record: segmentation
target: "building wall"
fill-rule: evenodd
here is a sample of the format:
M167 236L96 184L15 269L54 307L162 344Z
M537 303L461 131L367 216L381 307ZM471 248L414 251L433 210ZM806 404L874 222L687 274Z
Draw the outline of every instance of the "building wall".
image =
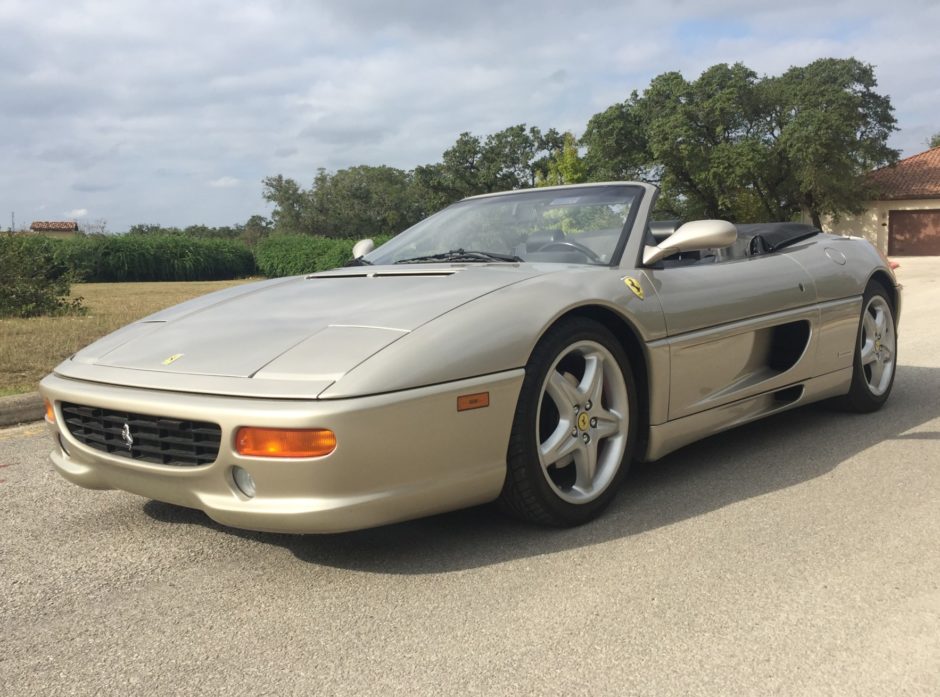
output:
M864 237L870 241L879 249L886 254L888 253L888 211L893 210L907 210L940 209L940 198L934 199L896 200L888 201L873 201L864 212L856 216L844 216L835 224L828 218L823 218L823 231L844 235L852 235ZM802 222L811 223L811 219L808 213L804 212Z
M41 235L47 237L58 239L66 239L74 237L79 234L75 231L40 231L34 234Z

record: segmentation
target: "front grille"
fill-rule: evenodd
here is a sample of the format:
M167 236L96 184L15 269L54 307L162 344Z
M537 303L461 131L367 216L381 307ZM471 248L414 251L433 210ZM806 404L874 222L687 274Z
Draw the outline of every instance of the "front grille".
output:
M212 463L217 457L221 439L221 428L216 424L137 414L128 412L66 403L62 403L61 408L65 424L73 437L84 445L113 455L150 463L179 466L197 466ZM128 448L125 425L133 444Z

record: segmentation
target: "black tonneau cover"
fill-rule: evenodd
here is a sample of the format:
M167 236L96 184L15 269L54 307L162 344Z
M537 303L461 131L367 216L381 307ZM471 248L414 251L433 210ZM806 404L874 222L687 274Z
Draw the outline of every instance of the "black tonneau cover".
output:
M765 223L736 225L739 235L739 239L746 239L750 240L748 247L751 255L766 253L771 253L805 239L820 234L820 230L812 225L800 223L785 223Z

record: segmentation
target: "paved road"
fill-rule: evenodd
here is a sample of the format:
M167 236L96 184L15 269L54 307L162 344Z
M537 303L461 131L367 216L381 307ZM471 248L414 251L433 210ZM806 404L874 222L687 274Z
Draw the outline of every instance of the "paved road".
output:
M909 259L899 272L907 288L901 335L901 368L890 404L878 414L858 418L811 407L709 439L634 472L607 516L593 524L563 533L525 527L483 508L360 533L327 537L290 537L223 530L200 514L116 492L87 492L58 479L45 460L47 444L38 424L0 433L0 695L103 694L258 694L709 695L938 695L940 684L940 259Z

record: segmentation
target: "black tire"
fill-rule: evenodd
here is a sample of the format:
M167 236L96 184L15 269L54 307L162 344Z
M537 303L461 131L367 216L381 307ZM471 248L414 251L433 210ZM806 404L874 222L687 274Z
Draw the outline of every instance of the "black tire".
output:
M634 378L627 355L613 334L601 324L586 318L570 318L561 322L546 333L530 355L513 423L507 457L507 474L499 503L504 512L531 522L562 527L581 524L595 518L613 499L627 471L633 455L639 413ZM566 417L556 404L576 401ZM565 464L568 454L552 458L570 448L571 463ZM592 396L600 395L600 405L593 404Z
M896 321L892 299L881 283L871 282L864 293L853 361L853 372L850 392L835 401L835 405L842 410L858 413L869 413L880 409L888 398L893 387L897 364L897 342ZM886 314L882 327L875 327L879 331L872 331L879 311ZM873 370L882 370L880 380L876 380ZM873 351L875 356L873 361L865 363L872 355ZM891 358L882 360L889 353Z

